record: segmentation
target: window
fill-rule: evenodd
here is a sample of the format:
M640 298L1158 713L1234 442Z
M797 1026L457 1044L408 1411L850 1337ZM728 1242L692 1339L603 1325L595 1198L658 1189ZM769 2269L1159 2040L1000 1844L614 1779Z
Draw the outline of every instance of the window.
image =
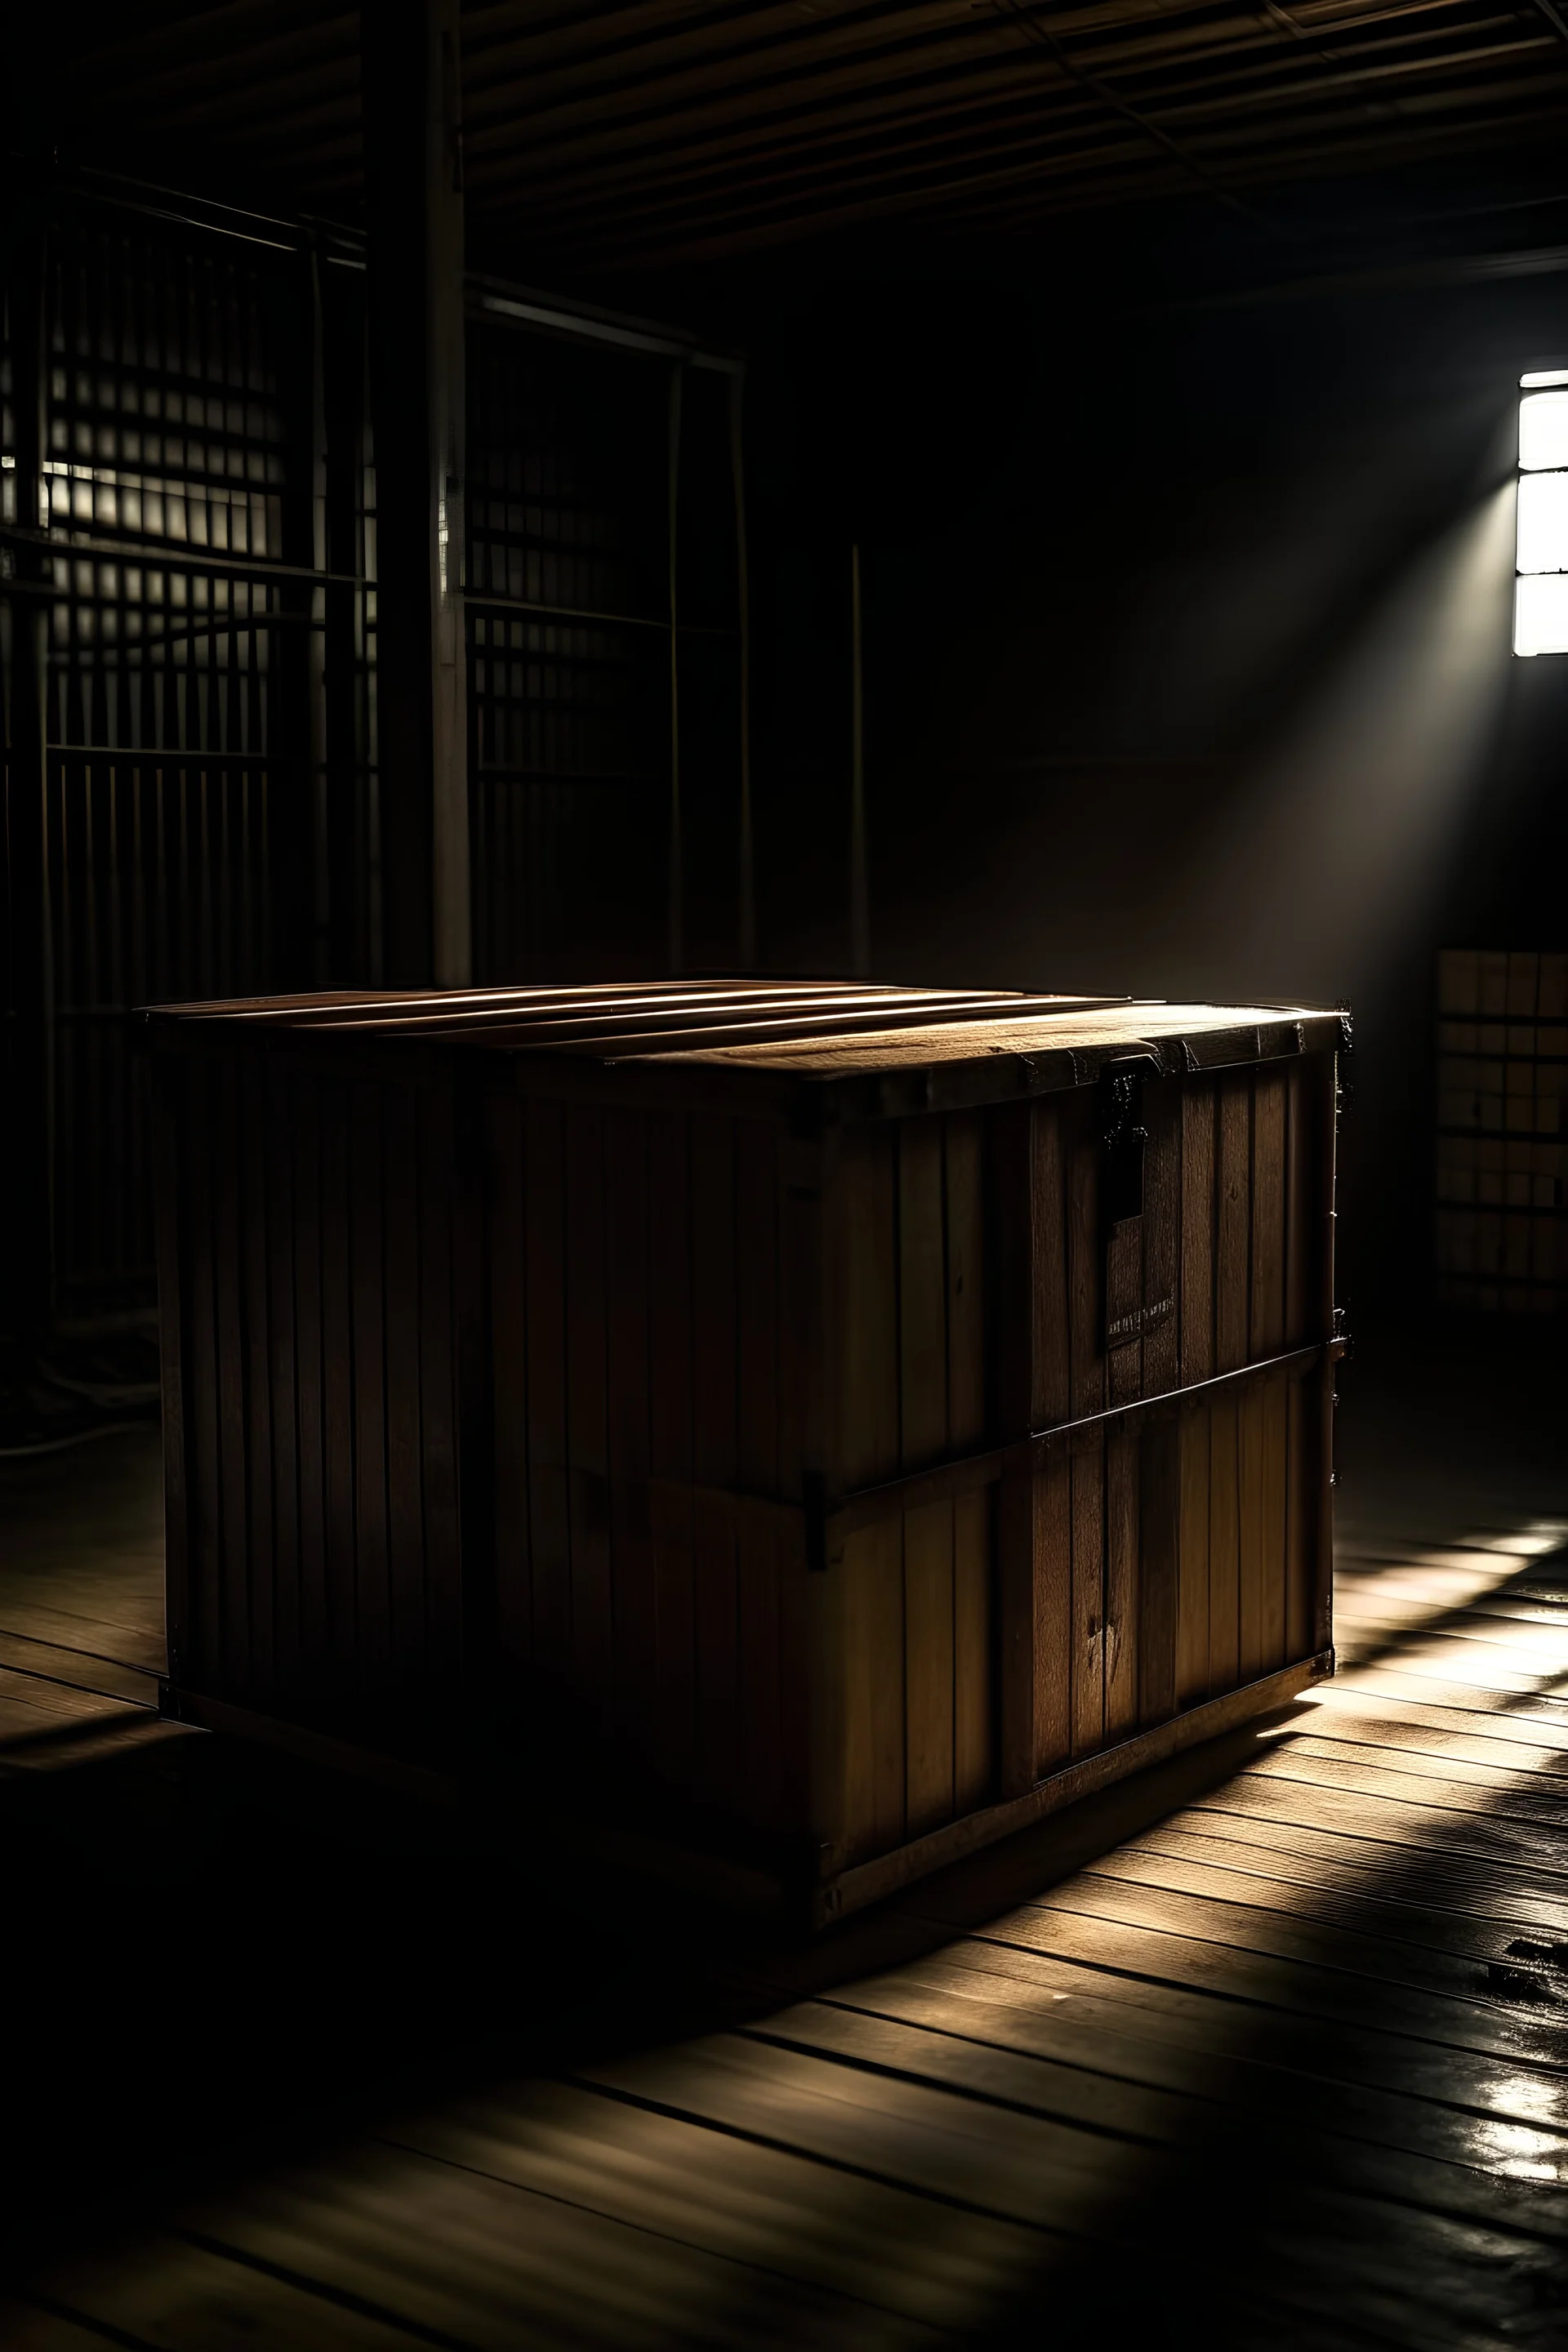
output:
M1568 652L1568 369L1526 373L1521 379L1514 653L1521 656Z

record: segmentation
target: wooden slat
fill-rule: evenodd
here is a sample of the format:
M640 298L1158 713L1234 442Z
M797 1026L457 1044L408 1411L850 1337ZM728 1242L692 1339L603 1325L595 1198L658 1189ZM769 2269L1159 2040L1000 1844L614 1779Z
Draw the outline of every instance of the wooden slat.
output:
M193 1068L186 1080L186 1114L180 1200L187 1220L188 1310L185 1387L190 1407L187 1470L191 1559L191 1619L182 1673L200 1689L222 1687L221 1519L212 1123L212 1081L208 1070Z
M960 1496L953 1505L953 1766L955 1816L973 1810L989 1798L995 1785L997 1723L995 1702L993 1497L989 1489ZM1043 1654L1047 1635L1060 1633L1056 1654L1066 1667L1068 1628L1054 1622L1037 1634L1037 1658ZM1047 1738L1053 1752L1062 1739L1054 1715L1043 1711ZM1054 1589L1065 1593L1068 1578L1058 1572ZM1058 1486L1066 1475L1062 1465Z
M1105 1444L1099 1433L1071 1452L1072 1643L1070 1669L1073 1756L1093 1753L1104 1741L1106 1654ZM1102 1412L1108 1402L1102 1328L1100 1196L1101 1150L1091 1103L1074 1102L1064 1139L1068 1240L1068 1302L1071 1405L1074 1417Z
M601 1738L608 1732L614 1681L614 1643L608 1446L605 1128L607 1114L595 1106L573 1104L565 1108L563 1130L566 1397L571 1563L572 1680L588 1723Z
M214 1194L213 1249L216 1390L217 1496L220 1554L219 1593L223 1686L230 1694L246 1690L250 1672L248 1538L245 1450L246 1430L245 1368L242 1310L242 1243L237 1069L230 1064L216 1071L210 1099Z
M690 1782L697 1764L697 1675L692 1509L681 1490L693 1477L693 1315L691 1207L688 1122L679 1113L651 1115L648 1129L649 1371L651 1462L664 1489L653 1527L657 1673L655 1712L659 1765L679 1785Z
M952 1818L954 1808L954 1643L953 1503L937 1502L906 1513L903 1523L905 1761L907 1834L918 1836Z
M1283 1398L1275 1384L1267 1384L1243 1406L1241 1439L1240 1580L1241 1606L1240 1658L1243 1679L1253 1678L1283 1662L1284 1577ZM1249 1354L1264 1359L1282 1350L1286 1326L1287 1130L1287 1082L1283 1073L1259 1071L1253 1085Z
M1287 1653L1287 1617L1290 1575L1289 1536L1289 1423L1290 1381L1288 1375L1273 1375L1265 1381L1262 1391L1262 1476L1261 1483L1262 1554L1261 1668L1267 1673L1285 1664Z
M626 1769L633 1770L657 1751L658 1628L652 1531L646 1505L637 1499L642 1483L652 1475L652 1420L649 1384L650 1360L647 1123L644 1113L627 1108L608 1114L605 1132L605 1284L606 1323L606 1421L610 1507L615 1740Z
M1253 1493L1260 1472L1260 1445L1248 1402L1221 1398L1210 1408L1209 1582L1209 1690L1215 1696L1244 1679L1244 1608L1247 1658L1257 1651L1260 1561L1257 1543L1258 1518ZM1215 1370L1233 1370L1247 1360L1249 1338L1251 1082L1249 1077L1222 1078L1216 1094L1215 1294Z
M1311 1317L1313 1301L1312 1260L1317 1236L1315 1190L1317 1154L1313 1131L1318 1099L1312 1067L1298 1062L1286 1074L1285 1344L1291 1349L1307 1343L1312 1334Z
M1181 1174L1179 1375L1187 1386L1214 1376L1214 1269L1216 1095L1212 1082L1188 1081L1181 1096ZM1179 1495L1176 1696L1183 1708L1209 1695L1209 1546L1210 1434L1207 1412L1185 1411L1178 1423Z
M153 1150L154 1189L154 1234L160 1321L160 1366L163 1453L166 1619L169 1668L177 1682L192 1643L192 1503L187 1458L194 1444L193 1400L186 1386L191 1360L187 1326L190 1308L190 1276L182 1261L182 1242L189 1222L184 1199L187 1154L186 1073L174 1064L156 1065L153 1077Z
M833 1254L827 1286L836 1318L833 1344L832 1415L839 1451L835 1474L847 1491L896 1475L899 1457L897 1276L893 1129L884 1127L850 1129L839 1140L831 1204Z
M840 1561L831 1565L842 1619L844 1834L847 1859L858 1862L903 1843L907 1823L905 1771L906 1747L903 1667L905 1649L902 1530L899 1520L889 1518L848 1537Z
M289 1097L295 1210L294 1277L297 1306L296 1356L299 1386L301 1682L308 1706L320 1694L328 1677L331 1651L328 1552L331 1527L327 1411L326 1346L321 1247L321 1170L320 1096L317 1083L304 1074L291 1074Z
M837 1702L829 1674L814 1711L807 1696L814 1679L814 1641L824 1631L829 1583L818 1553L825 1539L819 1520L808 1526L808 1496L819 1505L826 1491L828 1458L825 1393L824 1155L819 1141L784 1134L776 1139L779 1165L779 1492L803 1508L777 1544L780 1582L780 1663L783 1810L794 1822L810 1822L829 1843L837 1827L837 1796L829 1802L824 1780L841 1790L841 1774L823 1775L813 1738L837 1737Z
M835 1316L831 1389L839 1476L847 1483L869 1483L897 1468L899 1441L895 1170L891 1129L850 1129L838 1140L832 1182L829 1296ZM844 1730L846 1836L856 1859L901 1842L905 1819L904 1612L901 1528L896 1518L850 1538L846 1545L838 1578L846 1716Z
M1137 1688L1139 1726L1144 1727L1169 1719L1177 1707L1179 1579L1182 1498L1182 1423L1169 1421L1145 1428L1141 1438L1139 1469L1140 1589Z
M947 1301L942 1129L940 1120L927 1117L903 1121L897 1129L900 1463L907 1472L949 1451ZM903 1525L906 1798L909 1834L921 1834L952 1818L953 1806L954 1638L953 1613L953 1514L950 1501L908 1512Z
M955 1452L979 1445L986 1427L986 1339L984 1236L984 1133L978 1114L955 1114L943 1120L943 1187L949 1443Z
M1145 1333L1142 1347L1141 1392L1146 1396L1163 1393L1177 1385L1180 1377L1180 1302L1183 1234L1182 1151L1184 1093L1180 1082L1173 1079L1152 1082L1145 1090L1144 1120L1148 1132L1144 1163L1142 1228L1142 1297L1146 1315L1157 1314L1168 1299L1171 1311Z
M266 1705L278 1704L274 1629L279 1572L274 1537L277 1484L274 1447L267 1201L268 1126L264 1070L252 1065L242 1065L236 1075L236 1180L240 1189L239 1307L243 1331L244 1455L248 1509L245 1543L247 1571L247 1662L251 1691Z
M1105 1499L1106 1439L1097 1429L1073 1447L1070 1456L1072 1602L1071 1691L1072 1755L1076 1758L1092 1753L1104 1744L1106 1715L1106 1549Z
M900 1465L907 1473L943 1455L949 1448L942 1132L940 1120L928 1117L902 1121L897 1129L898 1330L900 1412Z
M1243 1681L1256 1680L1263 1671L1268 1644L1266 1571L1267 1528L1265 1396L1262 1385L1246 1391L1234 1408L1237 1431L1237 1508L1238 1677Z
M1042 1777L1068 1763L1073 1753L1075 1731L1073 1664L1077 1652L1074 1603L1072 1517L1075 1467L1068 1454L1057 1448L1032 1480L1033 1542L1035 1563L1035 1778Z
M1208 1689L1216 1696L1236 1685L1239 1678L1239 1517L1240 1424L1236 1402L1218 1398L1207 1412L1208 1465Z
M531 1099L523 1105L523 1171L526 1197L528 1477L533 1657L541 1675L559 1687L569 1683L572 1654L572 1571L566 1382L565 1218L563 1111L557 1104Z
M1233 1370L1247 1360L1249 1346L1250 1200L1251 1169L1251 1080L1244 1076L1222 1078L1217 1088L1215 1179L1216 1209L1214 1272L1215 1299L1215 1371Z
M1140 1578L1141 1536L1139 1517L1140 1434L1135 1429L1111 1427L1105 1441L1105 1604L1104 1733L1108 1743L1131 1735L1139 1720L1139 1670L1143 1599Z
M704 1780L722 1802L733 1789L740 1751L740 1681L736 1509L731 1495L738 1481L736 1138L731 1121L699 1114L690 1122L690 1160L694 1358L693 1472L698 1488L693 1506L699 1762Z
M390 1639L394 1685L400 1691L421 1692L429 1664L426 1601L426 1533L419 1350L423 1320L419 1285L420 1252L418 1104L413 1087L389 1086L384 1096L386 1497Z
M326 1491L325 1564L329 1675L334 1699L340 1704L357 1699L357 1647L354 1595L355 1539L353 1285L348 1105L341 1092L323 1086L319 1095L321 1157L321 1259L322 1289L323 1443Z
M385 1324L386 1306L384 1185L386 1159L382 1088L367 1083L352 1089L347 1171L351 1297L355 1548L352 1588L352 1649L363 1697L384 1703L391 1654L391 1599L389 1588Z
M295 1226L295 1176L290 1123L292 1091L286 1075L269 1068L263 1083L263 1132L258 1144L258 1160L264 1171L270 1419L273 1462L274 1627L277 1688L288 1712L298 1712L302 1691L301 1491L301 1402L296 1332L298 1284Z
M494 1426L495 1620L498 1680L510 1697L532 1661L532 1635L528 1524L529 1504L526 1256L522 1108L515 1095L496 1093L487 1102L489 1229L493 1304L490 1325Z
M743 1119L735 1128L736 1302L738 1391L737 1477L744 1496L772 1496L780 1492L780 1266L778 1134L772 1124ZM775 1515L742 1503L739 1512L737 1616L740 1768L742 1796L750 1817L774 1824L784 1819L783 1549Z
M461 1430L458 1295L463 1257L470 1252L479 1204L458 1183L452 1088L445 1080L418 1090L420 1251L420 1401L425 1517L425 1612L429 1645L428 1677L449 1704L458 1696L458 1679L465 1644L465 1592L459 1493ZM476 1549L483 1559L489 1538L482 1524L472 1528Z
M943 1120L943 1181L948 1415L949 1444L956 1453L983 1443L987 1421L984 1129L978 1114L954 1114ZM958 1498L952 1508L952 1676L953 1813L961 1816L986 1801L994 1784L997 1730L994 1659L993 1504L984 1491Z

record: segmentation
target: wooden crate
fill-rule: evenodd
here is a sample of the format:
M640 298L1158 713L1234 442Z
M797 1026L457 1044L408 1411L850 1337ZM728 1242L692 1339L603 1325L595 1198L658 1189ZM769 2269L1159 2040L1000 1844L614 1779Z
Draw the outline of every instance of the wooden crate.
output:
M828 1917L1132 1768L1275 1703L1329 1666L1333 1150L1340 1014L805 984L709 983L174 1007L154 1014L166 1413L172 1707L196 1719L458 1779L521 1777L543 1801Z

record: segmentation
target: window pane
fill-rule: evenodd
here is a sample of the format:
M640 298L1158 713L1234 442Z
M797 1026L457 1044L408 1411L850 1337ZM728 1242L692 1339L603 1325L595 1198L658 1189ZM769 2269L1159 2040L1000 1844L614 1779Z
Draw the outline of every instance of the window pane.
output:
M1568 472L1523 476L1518 485L1516 569L1522 573L1541 573L1568 571Z
M1514 653L1522 656L1568 652L1568 574L1544 574L1517 578L1514 635Z
M1534 393L1521 401L1520 410L1520 467L1528 471L1568 467L1568 389Z

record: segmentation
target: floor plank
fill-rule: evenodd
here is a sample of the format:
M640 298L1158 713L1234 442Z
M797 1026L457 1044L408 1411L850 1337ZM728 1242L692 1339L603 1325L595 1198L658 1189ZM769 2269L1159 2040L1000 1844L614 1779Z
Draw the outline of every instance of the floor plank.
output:
M1545 1483L1519 1496L1390 1475L1341 1544L1341 1675L1273 1718L924 1885L805 1951L706 1927L680 1940L631 1892L593 1904L557 1862L520 1874L502 1931L475 1936L462 1906L504 1865L496 1855L327 1843L324 1878L290 1877L300 1828L216 1742L190 1744L154 1713L162 1646L156 1451L138 1433L104 1444L101 1479L54 1466L1 1479L0 1829L61 1825L68 1885L81 1853L129 1858L93 1900L103 1948L158 1931L157 1885L137 1909L138 1855L186 1876L162 1945L160 2002L117 2020L73 2080L86 2145L121 2133L122 2194L60 2203L52 2228L11 2254L0 2341L36 2352L110 2343L155 2347L636 2346L1194 2343L1206 2352L1499 2352L1568 2341L1568 1612L1552 1601L1562 1507ZM210 2073L238 2085L247 2047L267 2022L314 2035L302 2088L214 2152L180 2125L180 2105ZM347 1880L335 1926L322 1925L336 1868ZM363 2049L359 2072L333 2063L337 2040ZM106 2050L129 2088L102 2089Z

